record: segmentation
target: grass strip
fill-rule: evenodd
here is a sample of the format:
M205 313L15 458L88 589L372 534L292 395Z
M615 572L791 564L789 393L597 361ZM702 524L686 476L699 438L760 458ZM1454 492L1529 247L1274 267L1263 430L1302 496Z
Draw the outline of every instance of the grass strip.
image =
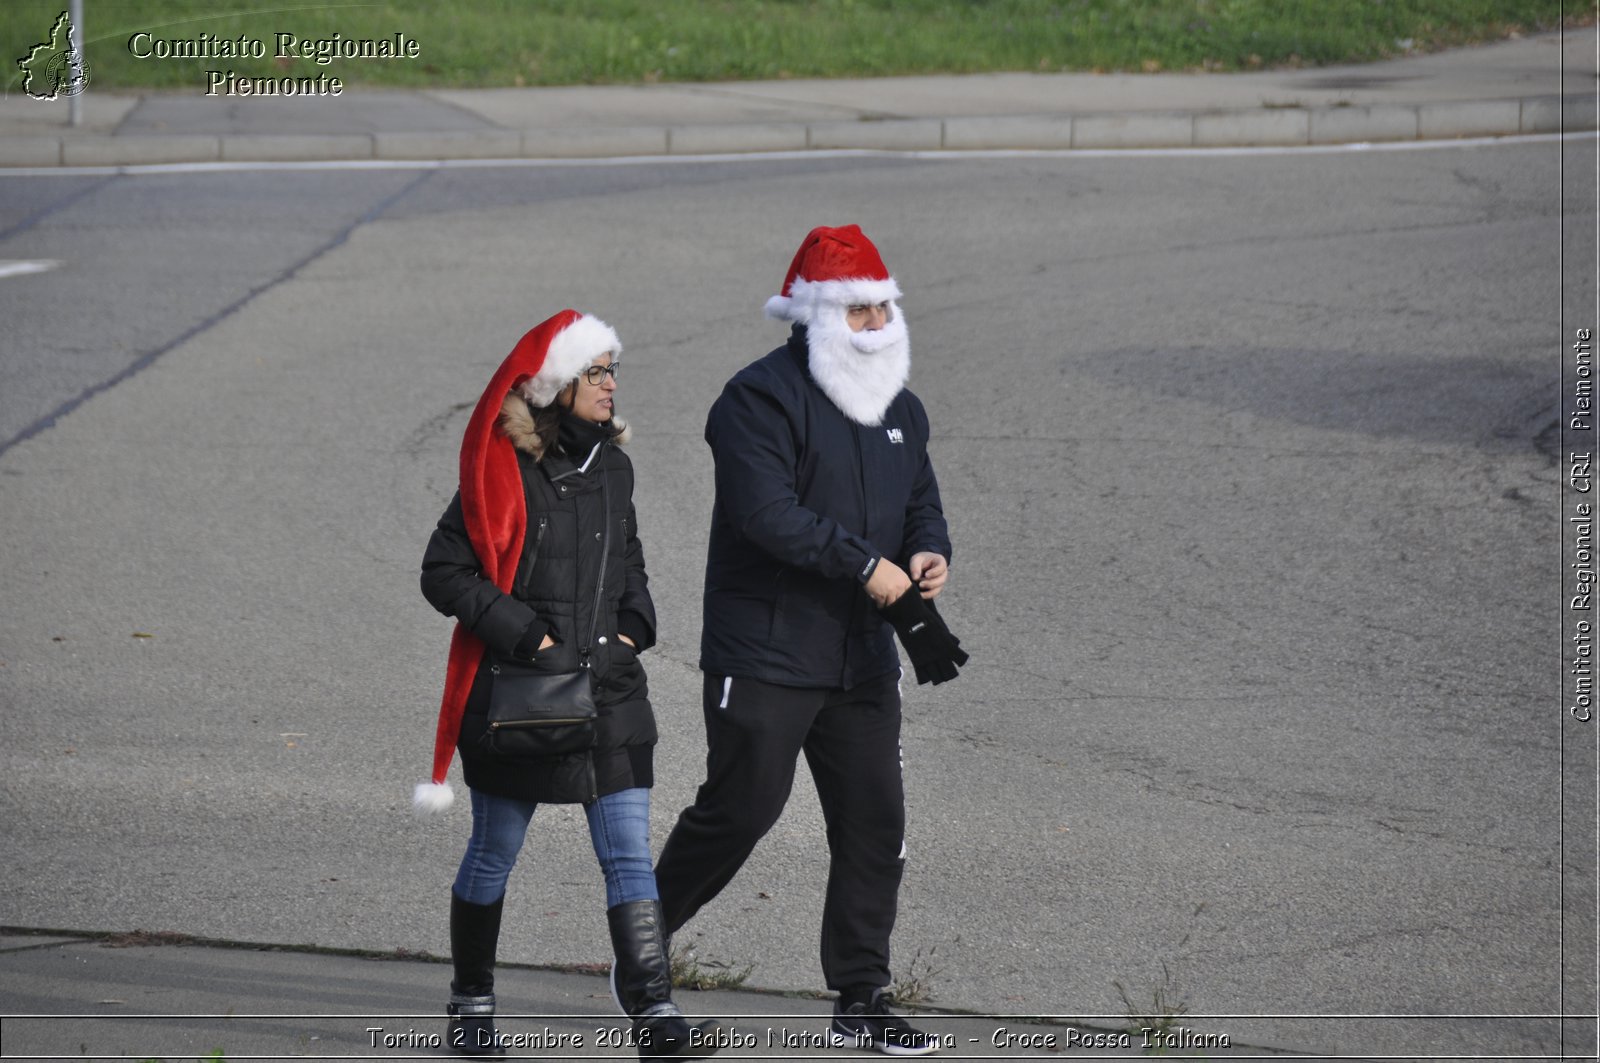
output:
M1557 28L1563 9L1590 17L1594 8L1555 0L863 0L414 0L314 4L294 0L85 0L84 30L91 83L96 89L173 88L203 92L207 70L233 70L238 77L338 77L347 85L447 88L850 77L1014 71L1216 71L1368 61ZM5 0L0 5L0 43L8 60L7 93L16 93L22 81L15 62L46 37L66 0ZM327 62L279 54L278 33L292 34L301 44L333 39L393 40L396 32L417 43L416 59L335 58ZM136 57L134 51L206 47L260 41L266 56Z

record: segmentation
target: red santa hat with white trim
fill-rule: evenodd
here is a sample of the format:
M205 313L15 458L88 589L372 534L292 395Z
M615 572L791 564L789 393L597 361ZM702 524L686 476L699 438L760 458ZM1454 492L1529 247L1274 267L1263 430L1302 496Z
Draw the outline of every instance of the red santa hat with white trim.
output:
M520 557L527 524L526 504L515 447L497 425L506 394L515 389L533 406L545 407L598 356L609 352L615 358L623 349L614 329L598 319L568 308L539 324L522 337L498 369L476 405L463 438L459 463L461 504L467 531L484 577L508 594ZM452 805L454 794L446 779L453 758L465 705L485 651L483 643L458 622L452 634L443 696L436 729L431 780L416 786L413 805L421 812L440 812Z
M770 317L809 325L822 312L856 306L898 301L902 292L885 265L876 247L854 223L840 227L819 226L808 233L792 261L780 293L767 301L764 311Z

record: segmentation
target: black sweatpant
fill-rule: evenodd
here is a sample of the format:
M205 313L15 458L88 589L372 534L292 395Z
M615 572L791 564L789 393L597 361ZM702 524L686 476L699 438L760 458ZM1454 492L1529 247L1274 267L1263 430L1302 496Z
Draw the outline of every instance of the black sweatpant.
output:
M830 990L890 984L889 949L903 868L905 816L900 747L901 707L897 673L845 690L787 688L747 679L704 676L704 709L708 740L707 779L668 837L655 870L667 932L675 932L729 883L762 837L777 822L789 796L799 753L804 750L820 800L831 857L821 935L821 964Z

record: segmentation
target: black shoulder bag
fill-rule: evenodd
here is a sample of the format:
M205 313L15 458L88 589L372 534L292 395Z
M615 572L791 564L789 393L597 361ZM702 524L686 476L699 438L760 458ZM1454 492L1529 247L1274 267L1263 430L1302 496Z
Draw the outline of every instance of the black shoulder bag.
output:
M479 742L486 754L502 760L546 759L582 752L594 747L596 711L592 696L590 655L603 598L605 569L609 557L610 521L609 490L602 470L600 481L604 517L602 543L591 623L586 641L580 646L580 667L576 672L551 674L519 662L498 660L490 667L492 673L487 727ZM536 560L537 549L528 570Z

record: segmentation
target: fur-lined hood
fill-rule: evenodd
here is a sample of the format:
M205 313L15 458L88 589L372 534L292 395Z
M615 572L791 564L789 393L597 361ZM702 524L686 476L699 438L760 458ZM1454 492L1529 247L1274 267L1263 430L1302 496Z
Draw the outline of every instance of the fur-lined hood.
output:
M547 450L555 441L555 422L550 424L542 436L532 408L521 394L513 391L508 393L503 401L498 422L499 429L512 443L515 448L531 455L537 460L542 460ZM631 427L619 417L614 417L612 422L617 430L612 441L623 446L631 441Z

